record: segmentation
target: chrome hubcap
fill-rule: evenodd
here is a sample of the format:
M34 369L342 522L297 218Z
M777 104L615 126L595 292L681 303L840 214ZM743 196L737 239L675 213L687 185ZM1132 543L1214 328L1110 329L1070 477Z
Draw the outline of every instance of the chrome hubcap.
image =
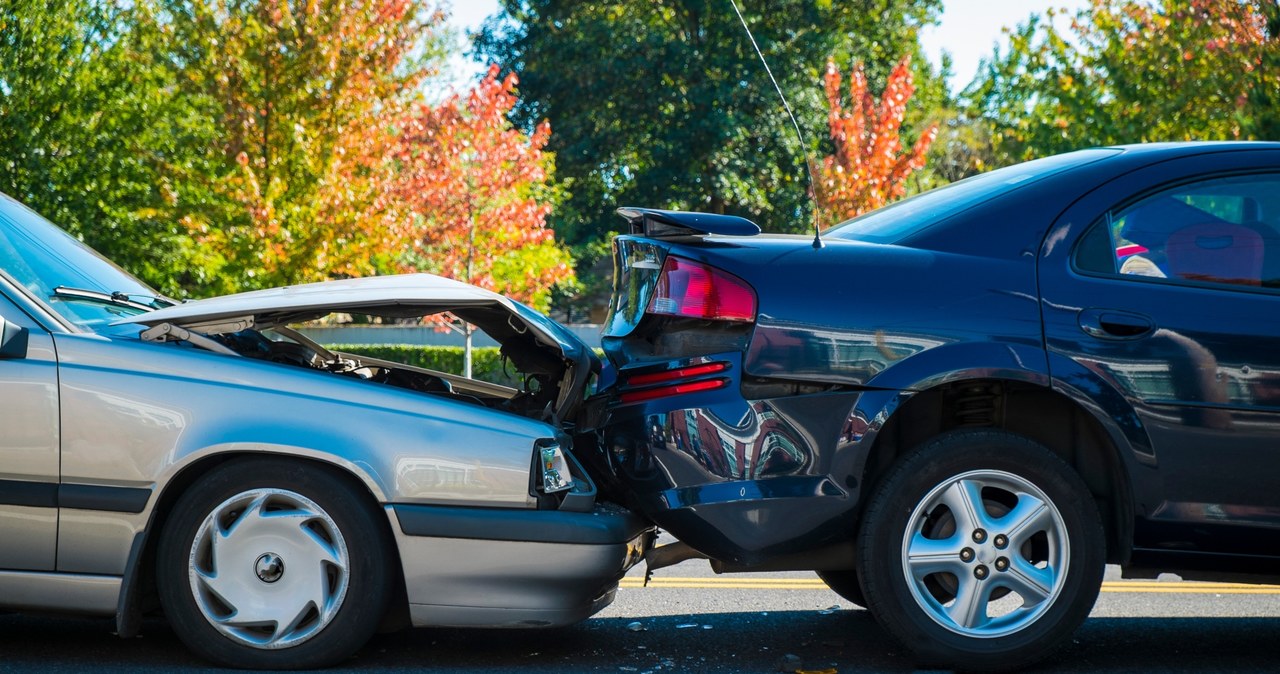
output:
M904 576L916 602L932 620L951 631L968 637L993 638L1015 633L1042 617L1060 593L1067 574L1069 543L1061 513L1040 489L1023 478L1000 470L971 471L946 480L932 489L911 514L903 539L902 560Z
M349 559L346 543L334 520L318 505L298 493L276 489L257 489L240 493L214 508L199 527L191 548L189 578L196 605L209 623L224 635L241 644L263 649L292 647L312 637L329 624L343 603L349 584Z

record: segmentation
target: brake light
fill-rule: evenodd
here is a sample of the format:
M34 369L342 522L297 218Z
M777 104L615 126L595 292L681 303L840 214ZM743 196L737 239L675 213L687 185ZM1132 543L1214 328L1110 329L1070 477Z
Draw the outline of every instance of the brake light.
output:
M719 389L728 385L730 379L720 378L686 381L690 379L724 372L729 369L729 363L713 362L626 377L624 385L628 387L649 386L653 387L637 391L628 391L621 393L620 400L624 403L638 402L677 395Z
M755 320L756 300L754 291L745 281L711 266L668 255L658 279L654 294L649 304L648 313L714 320L749 322Z
M665 386L645 390L624 392L620 396L621 403L626 404L683 394L717 389L725 387L728 383L728 379L712 379Z
M643 386L668 382L677 380L686 379L722 372L728 369L728 364L723 362L707 363L651 373L631 376L626 379L626 386Z

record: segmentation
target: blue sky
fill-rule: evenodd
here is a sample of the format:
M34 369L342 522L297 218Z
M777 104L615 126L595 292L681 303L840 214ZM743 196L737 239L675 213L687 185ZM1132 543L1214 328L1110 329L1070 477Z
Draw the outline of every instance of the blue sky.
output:
M1086 5L1088 0L945 0L940 25L926 28L920 36L926 52L936 66L944 50L952 55L954 72L951 84L953 91L962 88L972 80L977 71L980 59L991 54L995 45L1006 43L1001 29L1016 25L1034 13L1042 13L1049 7L1065 8L1072 12ZM473 30L498 9L497 0L453 0L451 23L462 33ZM483 71L483 65L456 56L451 62L452 82L465 85ZM754 0L741 0L748 4Z

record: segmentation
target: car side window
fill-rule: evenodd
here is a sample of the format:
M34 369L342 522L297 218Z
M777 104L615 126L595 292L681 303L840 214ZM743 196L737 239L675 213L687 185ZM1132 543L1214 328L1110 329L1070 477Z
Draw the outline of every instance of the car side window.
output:
M1173 283L1209 284L1280 289L1280 173L1229 177L1187 183L1165 190L1106 213L1082 238L1074 253L1074 263L1079 270L1126 277L1143 277Z

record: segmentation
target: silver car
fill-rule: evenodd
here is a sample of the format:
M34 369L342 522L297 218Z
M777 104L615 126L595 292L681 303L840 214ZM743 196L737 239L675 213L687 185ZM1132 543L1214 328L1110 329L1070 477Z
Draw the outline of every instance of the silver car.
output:
M562 327L516 302L472 286L428 275L382 277L289 287L178 304L164 298L17 202L0 196L0 608L114 616L121 636L137 635L143 615L161 608L187 646L213 662L236 667L286 669L325 666L352 654L381 626L543 627L574 623L595 613L613 600L618 580L651 543L652 530L628 511L597 500L595 487L571 451L569 433L583 433L584 399L601 367L589 349ZM445 312L464 318L494 337L525 384L519 390L326 349L288 327L334 313L406 318Z

